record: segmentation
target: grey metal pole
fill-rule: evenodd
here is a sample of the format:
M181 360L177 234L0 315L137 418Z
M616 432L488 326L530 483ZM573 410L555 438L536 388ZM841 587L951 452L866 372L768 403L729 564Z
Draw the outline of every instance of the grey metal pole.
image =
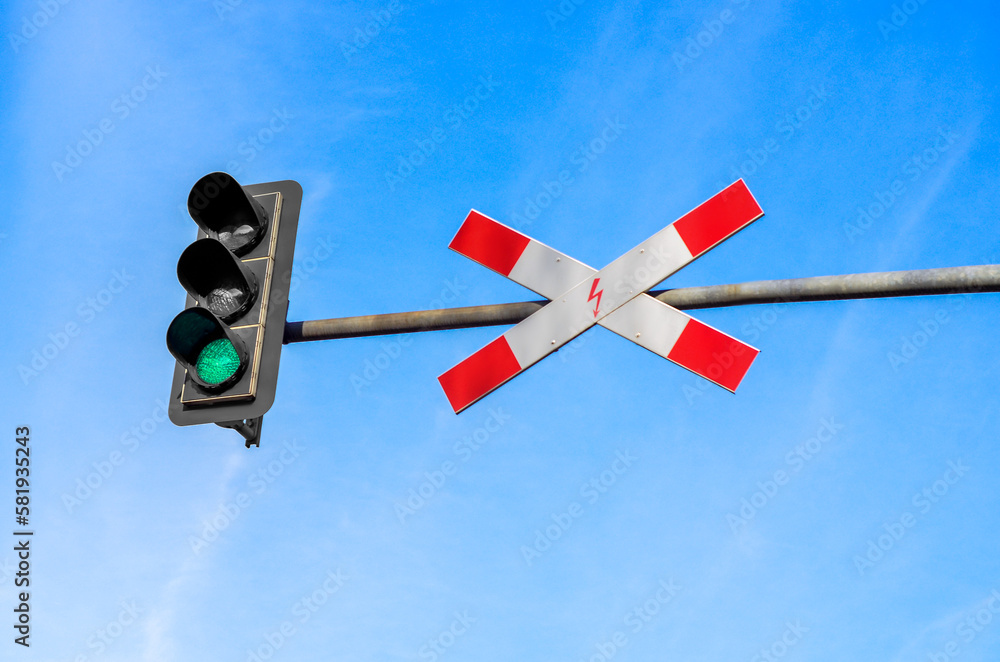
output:
M756 281L739 284L685 288L651 293L662 301L680 309L695 309L754 304L875 298L963 293L1000 292L1000 265L973 266L802 278L768 281Z
M676 308L685 310L756 304L969 293L1000 292L1000 265L973 266L748 282L738 284L683 288L649 292L653 296ZM525 302L296 322L286 323L284 343L417 332L437 330L516 324L542 307L547 300Z

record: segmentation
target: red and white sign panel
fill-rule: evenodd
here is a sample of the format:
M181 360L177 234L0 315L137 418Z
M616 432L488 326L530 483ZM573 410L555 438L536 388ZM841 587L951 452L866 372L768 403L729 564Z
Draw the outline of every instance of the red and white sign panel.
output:
M598 271L475 211L471 211L449 247L551 300L547 305L438 378L456 414L594 325L598 324L734 392L759 351L646 294L649 289L764 214L741 179L600 270Z

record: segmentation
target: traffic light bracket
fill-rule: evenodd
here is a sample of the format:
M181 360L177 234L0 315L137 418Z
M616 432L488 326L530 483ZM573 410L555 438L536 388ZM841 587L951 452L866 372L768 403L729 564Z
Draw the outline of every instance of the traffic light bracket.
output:
M245 439L245 447L248 449L252 446L260 447L260 438L263 416L262 415L255 418L242 421L237 421L217 422L216 425L226 428L233 429L240 433Z

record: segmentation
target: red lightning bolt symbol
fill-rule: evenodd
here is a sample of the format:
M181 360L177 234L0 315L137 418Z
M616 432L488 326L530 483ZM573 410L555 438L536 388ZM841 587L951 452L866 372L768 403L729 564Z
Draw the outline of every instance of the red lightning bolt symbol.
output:
M595 319L599 312L600 302L603 289L595 292L595 291L600 280L600 278L596 278L593 282L590 294L588 298L588 302L596 298L597 300L594 311L593 310Z

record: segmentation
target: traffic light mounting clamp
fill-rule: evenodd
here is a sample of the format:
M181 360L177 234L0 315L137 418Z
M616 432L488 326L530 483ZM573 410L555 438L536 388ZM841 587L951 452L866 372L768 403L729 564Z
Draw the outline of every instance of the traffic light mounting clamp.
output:
M236 430L246 439L245 446L248 450L251 446L259 447L263 415L255 418L239 421L216 422L217 426Z

